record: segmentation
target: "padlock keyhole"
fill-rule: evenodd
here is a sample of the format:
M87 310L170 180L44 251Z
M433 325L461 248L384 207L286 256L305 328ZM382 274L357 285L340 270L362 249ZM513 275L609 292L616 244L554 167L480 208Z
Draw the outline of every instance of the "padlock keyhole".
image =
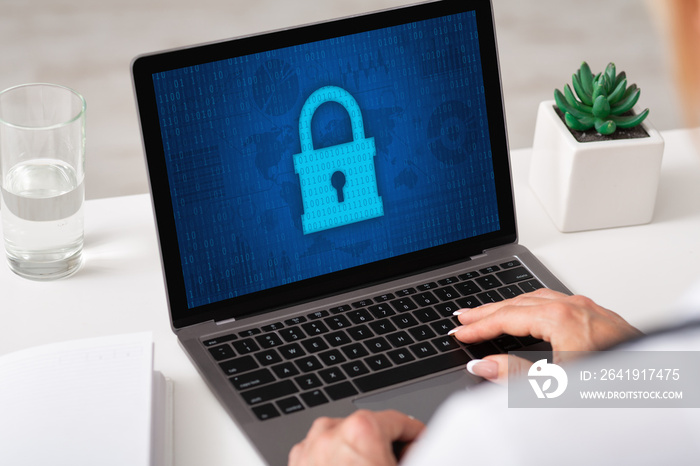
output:
M346 182L346 177L342 171L337 171L332 174L331 179L331 184L333 188L337 190L337 197L338 203L344 202L344 196L343 189Z

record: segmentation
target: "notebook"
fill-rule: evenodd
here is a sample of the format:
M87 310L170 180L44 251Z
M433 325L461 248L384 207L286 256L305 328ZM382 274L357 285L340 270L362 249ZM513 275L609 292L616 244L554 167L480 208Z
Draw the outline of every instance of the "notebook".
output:
M140 56L131 65L153 202L172 328L185 351L227 411L269 464L285 464L290 446L302 439L315 417L344 416L359 408L398 409L425 421L448 394L478 382L463 369L470 358L532 346L541 349L542 342L508 336L466 347L445 333L457 324L453 311L511 297L543 286L566 292L566 288L518 241L497 52L491 4L488 0L448 0L431 2L290 29Z

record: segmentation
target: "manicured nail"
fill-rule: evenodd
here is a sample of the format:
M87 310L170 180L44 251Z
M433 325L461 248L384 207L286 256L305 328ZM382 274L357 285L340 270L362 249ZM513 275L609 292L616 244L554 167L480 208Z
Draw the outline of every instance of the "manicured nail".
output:
M488 379L495 379L498 375L498 364L494 361L479 359L475 359L468 362L466 366L467 371L474 375Z
M464 310L462 309L458 309L460 310L457 310L453 312L453 316L458 316L464 312Z
M459 326L450 330L447 335L450 336L451 336L462 328L463 328L463 326Z

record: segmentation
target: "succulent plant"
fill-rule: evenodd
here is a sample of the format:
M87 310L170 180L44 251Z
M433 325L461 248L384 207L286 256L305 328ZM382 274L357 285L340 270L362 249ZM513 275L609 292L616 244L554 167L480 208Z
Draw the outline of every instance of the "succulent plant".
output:
M609 135L615 132L617 128L631 128L640 124L648 116L649 108L635 115L623 115L631 110L638 100L641 92L635 83L628 87L625 71L616 74L616 69L613 63L608 64L605 71L594 76L587 63L583 62L580 68L572 77L572 82L576 97L567 83L564 88L564 93L555 88L554 94L556 105L564 114L566 124L574 130L583 131L595 128L598 133L605 135Z

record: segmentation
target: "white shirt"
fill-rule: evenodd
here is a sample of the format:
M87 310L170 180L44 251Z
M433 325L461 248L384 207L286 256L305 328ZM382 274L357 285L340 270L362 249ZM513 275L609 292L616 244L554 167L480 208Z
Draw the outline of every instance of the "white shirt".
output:
M507 388L491 384L483 384L473 391L456 394L446 401L434 416L422 438L414 446L401 466L452 465L588 465L700 465L700 409L686 408L560 408L548 409L508 408ZM629 345L625 350L666 351L700 351L700 325L695 325L684 330L647 337ZM698 370L696 388L700 391L700 364Z

